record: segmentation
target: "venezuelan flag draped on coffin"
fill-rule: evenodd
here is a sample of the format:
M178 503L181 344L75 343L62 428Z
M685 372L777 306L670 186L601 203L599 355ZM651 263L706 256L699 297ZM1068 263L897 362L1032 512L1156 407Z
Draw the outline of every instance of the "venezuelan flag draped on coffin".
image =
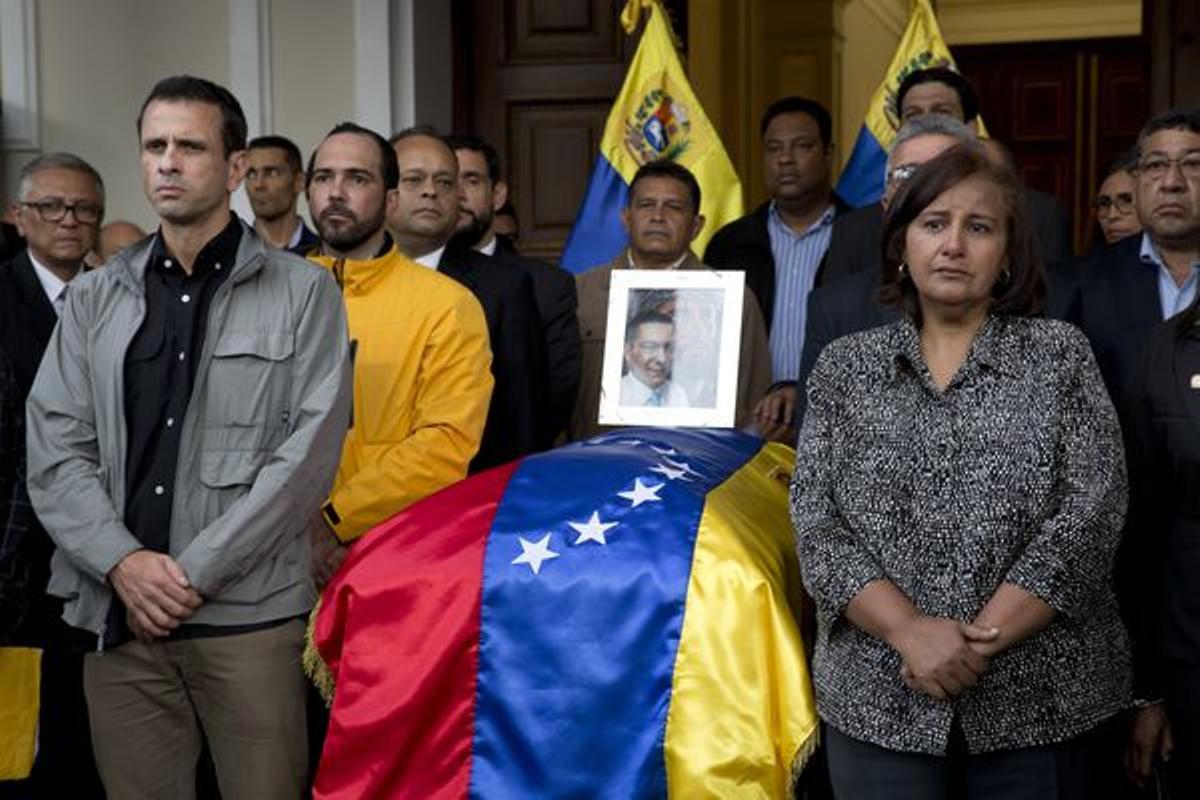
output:
M471 477L411 507L361 539L323 596L306 659L319 685L333 695L332 716L314 792L320 798L784 797L816 740L817 718L799 628L800 586L788 515L786 486L793 451L737 432L632 428L535 456Z

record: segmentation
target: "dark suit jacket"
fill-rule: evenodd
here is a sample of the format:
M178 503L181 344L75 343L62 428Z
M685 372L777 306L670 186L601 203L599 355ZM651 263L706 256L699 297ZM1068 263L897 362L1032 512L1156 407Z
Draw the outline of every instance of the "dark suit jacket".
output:
M495 382L480 449L470 466L470 471L475 472L514 460L540 449L547 404L547 355L532 280L519 267L474 251L463 241L451 240L439 261L438 270L468 288L478 299L485 313L493 356L492 369Z
M2 601L10 622L17 617L24 619L19 628L8 631L14 642L37 645L60 638L66 629L59 619L62 602L45 594L53 544L32 513L22 482L8 486L8 495L0 505L9 509L10 514L0 520L0 581L7 584ZM0 266L0 351L0 358L6 357L11 365L12 379L5 392L21 413L51 334L57 322L57 316L36 274L26 250ZM18 441L0 456L7 461L0 471L12 475L23 473L24 441Z
M768 225L770 202L768 201L749 214L725 225L710 240L703 257L703 264L715 269L743 269L746 273L746 285L755 293L769 333L772 323L775 294L775 265L770 241ZM830 197L835 207L835 215L840 216L851 209L834 193ZM824 260L814 279L814 287L831 277L825 275Z
M798 430L803 420L807 402L806 384L819 355L828 344L837 338L890 323L900 318L899 310L879 303L878 298L880 271L876 269L857 271L840 277L814 289L809 295L804 344L797 381L798 387L795 414L795 425Z
M294 247L288 248L290 252L292 252L303 257L320 245L321 240L319 235L310 229L302 218L301 221L301 232L300 239Z
M1129 455L1132 490L1127 533L1131 546L1126 550L1138 573L1134 621L1129 627L1134 640L1136 686L1140 697L1161 696L1163 659L1195 665L1200 663L1200 551L1190 543L1200 540L1200 387L1196 382L1200 372L1200 328L1193 324L1189 332L1180 334L1178 318L1155 328L1147 338L1130 405L1135 444Z
M493 258L505 261L522 270L531 278L538 310L543 326L542 332L548 361L547 406L539 449L551 448L558 435L567 429L579 387L581 363L581 343L577 311L576 283L573 276L560 268L551 264L497 248Z
M1063 206L1055 196L1029 187L1024 187L1024 195L1026 210L1034 238L1038 244L1044 263L1049 267L1064 263L1072 258L1073 252L1069 218Z
M826 284L840 277L864 271L878 273L881 268L881 256L880 252L883 221L883 212L881 204L877 202L870 205L852 210L842 215L835 221L831 235L830 245L825 256L823 268Z
M1128 429L1127 407L1141 352L1151 332L1163 320L1155 270L1142 263L1139 258L1142 236L1131 236L1065 265L1061 272L1071 280L1070 294L1065 303L1052 303L1052 313L1059 310L1064 318L1081 328L1090 341L1106 386L1122 420L1123 428Z
M35 272L26 250L0 266L0 335L12 362L23 397L28 394L50 336L57 322L57 316Z

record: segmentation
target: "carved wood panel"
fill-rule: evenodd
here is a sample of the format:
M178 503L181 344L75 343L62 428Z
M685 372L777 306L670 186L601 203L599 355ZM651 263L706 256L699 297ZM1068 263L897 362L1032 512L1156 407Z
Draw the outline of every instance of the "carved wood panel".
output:
M1030 185L1056 195L1071 216L1076 252L1081 252L1090 246L1094 224L1088 203L1113 156L1132 144L1148 113L1147 87L1141 42L1138 38L957 47L954 52L958 65L979 91L984 121L990 133L1010 147L1020 176Z
M626 36L618 21L622 3L605 0L453 0L455 55L455 128L482 136L498 148L518 219L520 248L526 253L554 260L558 258L586 190L610 108L624 78L626 66L636 46L636 37ZM671 0L665 4L681 42L686 40L686 0Z

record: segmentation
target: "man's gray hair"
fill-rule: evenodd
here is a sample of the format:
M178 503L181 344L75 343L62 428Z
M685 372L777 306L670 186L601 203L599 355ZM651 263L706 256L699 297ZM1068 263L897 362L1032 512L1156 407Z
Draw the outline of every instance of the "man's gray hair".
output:
M39 156L23 166L19 172L18 200L22 201L26 200L31 189L34 176L40 172L53 169L68 170L76 171L88 175L95 183L100 202L103 207L105 193L103 180L97 170L84 160L76 155L65 152L53 152Z
M956 139L962 144L974 145L979 141L974 131L963 123L949 116L938 114L930 114L920 116L906 122L898 131L889 150L884 179L891 168L891 158L897 147L910 140L928 135L939 135Z

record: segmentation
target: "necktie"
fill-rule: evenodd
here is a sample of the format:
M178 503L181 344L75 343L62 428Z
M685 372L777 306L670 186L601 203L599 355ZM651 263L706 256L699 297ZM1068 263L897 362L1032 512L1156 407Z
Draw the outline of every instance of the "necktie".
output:
M663 406L663 395L657 390L650 393L645 402L646 406L660 407Z
M61 316L65 304L67 293L69 289L69 284L63 286L52 304L57 315Z

